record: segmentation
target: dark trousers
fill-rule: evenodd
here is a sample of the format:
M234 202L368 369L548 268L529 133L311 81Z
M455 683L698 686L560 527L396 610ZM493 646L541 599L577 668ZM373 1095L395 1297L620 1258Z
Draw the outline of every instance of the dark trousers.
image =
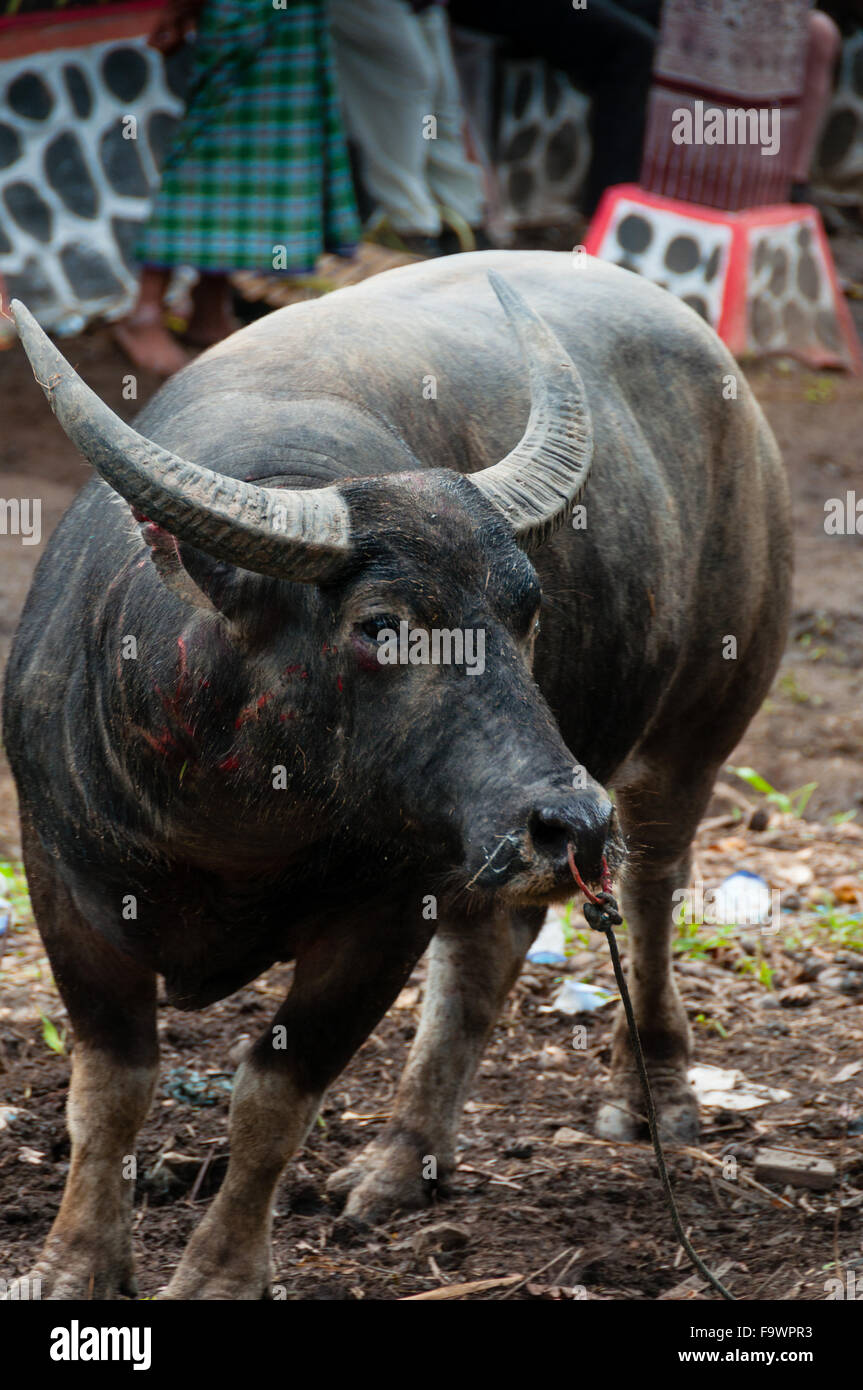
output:
M605 0L589 0L584 10L574 10L569 0L449 0L450 17L455 24L508 39L516 57L540 57L565 73L592 98L592 123L593 157L583 200L583 210L590 216L605 186L637 180L640 167L648 97L661 0L629 0L626 4Z

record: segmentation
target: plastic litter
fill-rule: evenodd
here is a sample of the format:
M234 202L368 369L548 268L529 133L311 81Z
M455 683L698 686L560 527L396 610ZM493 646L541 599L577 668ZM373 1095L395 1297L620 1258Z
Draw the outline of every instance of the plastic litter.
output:
M620 997L600 987L581 981L567 979L562 984L558 993L549 1005L540 1007L538 1012L556 1012L570 1015L596 1011L616 1001Z
M706 1065L690 1068L688 1078L694 1089L701 1108L737 1111L753 1109L775 1102L791 1099L791 1092L748 1081L740 1070L726 1070Z
M214 1073L203 1076L199 1073L183 1067L178 1067L171 1070L165 1089L168 1095L181 1102L193 1106L209 1106L217 1104L225 1092L231 1093L233 1081L228 1073Z
M540 932L527 954L526 960L532 963L561 966L567 964L566 947L563 919L556 914L548 913Z
M747 870L740 870L726 878L715 891L710 906L710 920L714 923L732 925L756 925L763 924L770 920L772 898L769 886L762 877Z

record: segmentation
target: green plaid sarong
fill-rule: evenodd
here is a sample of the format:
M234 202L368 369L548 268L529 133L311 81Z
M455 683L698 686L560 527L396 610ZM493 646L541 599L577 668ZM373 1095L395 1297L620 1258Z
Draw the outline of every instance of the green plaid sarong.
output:
M271 0L207 0L201 17L186 113L163 167L161 187L135 249L139 260L151 266L187 265L209 271L257 270L308 273L323 250L348 253L361 236L333 75L334 70L324 0L288 0L287 9L275 9Z

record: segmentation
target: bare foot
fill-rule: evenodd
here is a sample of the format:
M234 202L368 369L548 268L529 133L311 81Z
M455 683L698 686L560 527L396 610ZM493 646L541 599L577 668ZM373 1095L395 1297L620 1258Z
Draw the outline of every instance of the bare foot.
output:
M184 341L195 347L207 348L220 342L238 330L241 325L232 312L231 289L228 280L224 275L202 274L192 293L193 310L183 337Z
M165 377L171 376L187 364L191 359L163 325L161 311L148 306L133 313L113 326L113 337L135 366Z
M196 348L206 349L222 341L238 330L241 326L240 322L232 316L227 316L216 322L205 320L198 320L197 315L193 315L183 336L183 341Z

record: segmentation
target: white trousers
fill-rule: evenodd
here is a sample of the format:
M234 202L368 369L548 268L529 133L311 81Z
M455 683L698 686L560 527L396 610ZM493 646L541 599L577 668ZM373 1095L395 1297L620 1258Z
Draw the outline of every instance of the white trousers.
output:
M445 11L436 4L415 15L405 0L329 0L330 19L346 130L360 150L363 181L369 195L396 230L435 236L441 232L440 205L451 208L474 227L483 222L482 170L467 158L463 138L463 111Z

